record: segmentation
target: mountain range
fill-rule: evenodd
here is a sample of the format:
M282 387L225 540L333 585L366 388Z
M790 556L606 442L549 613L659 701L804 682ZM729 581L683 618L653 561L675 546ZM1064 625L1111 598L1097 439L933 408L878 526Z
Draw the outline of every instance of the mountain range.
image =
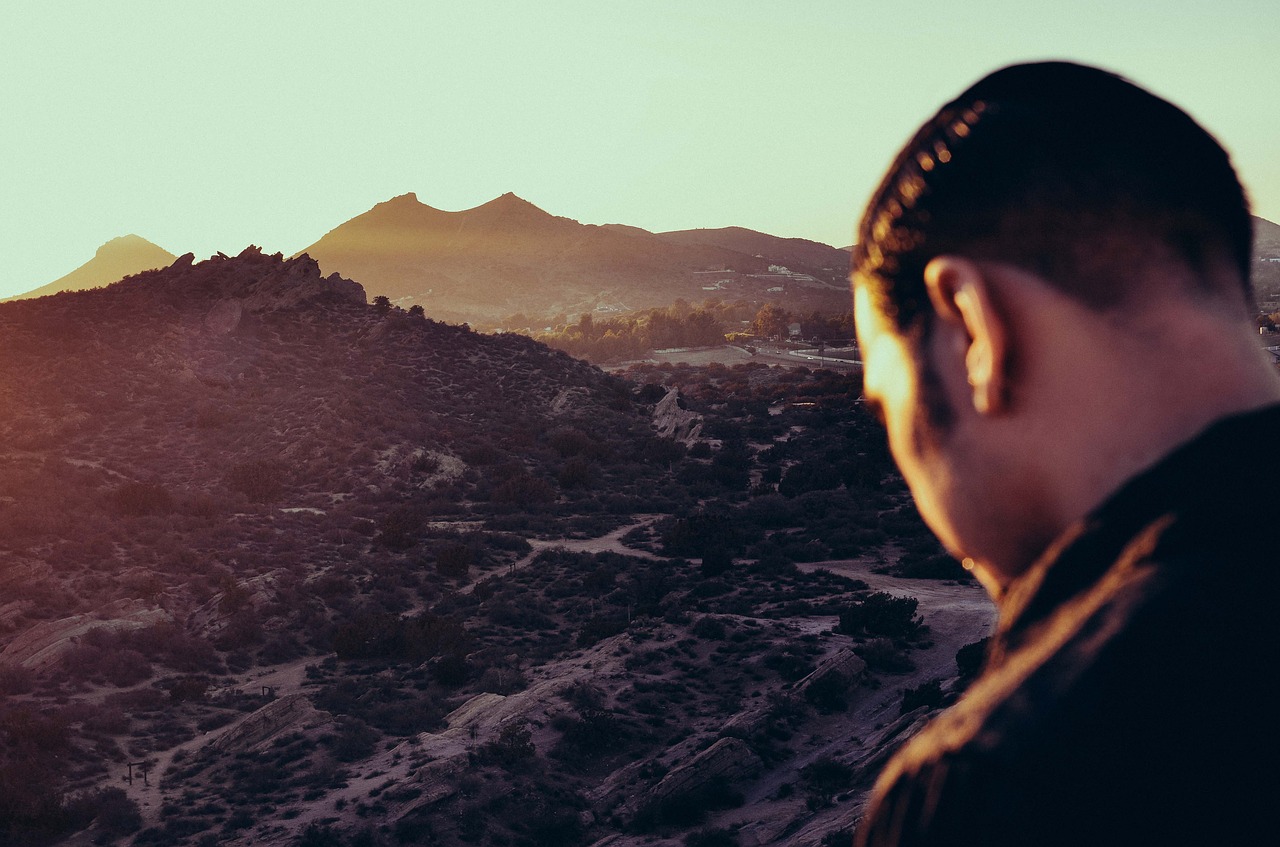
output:
M792 310L847 310L848 253L814 242L780 238L739 228L658 233L621 225L593 226L550 214L511 193L469 210L446 212L421 203L413 193L384 202L331 231L304 250L324 268L360 280L373 293L384 294L400 305L421 304L431 316L491 324L516 314L538 317L592 312L623 312L668 305L679 298L698 302L712 295L727 300L786 300Z
M360 281L371 297L381 295L406 308L417 303L435 319L470 323L481 328L535 329L576 318L580 313L616 314L669 305L679 299L695 303L711 298L754 305L775 301L794 313L848 311L848 250L799 238L783 238L739 227L656 232L619 224L589 225L553 215L510 193L468 210L446 211L422 203L411 192L386 201L338 226L300 252L317 260L323 270ZM102 286L132 274L169 265L174 255L134 234L104 243L93 259L63 277L11 300ZM1255 286L1260 306L1268 310L1280 306L1280 263L1266 261L1280 258L1280 226L1255 216Z
M699 302L708 299L784 302L791 311L848 311L848 252L804 239L782 238L737 227L657 233L625 225L588 225L553 215L510 193L474 208L451 212L424 205L412 192L384 202L338 226L299 253L316 258L323 270L361 281L371 297L381 295L404 307L419 303L433 318L497 328L522 313L525 323L542 325L557 316L575 317L582 312L616 313L669 305L677 299ZM104 244L95 258L67 276L13 299L100 286L132 274L169 264L175 257L135 235Z

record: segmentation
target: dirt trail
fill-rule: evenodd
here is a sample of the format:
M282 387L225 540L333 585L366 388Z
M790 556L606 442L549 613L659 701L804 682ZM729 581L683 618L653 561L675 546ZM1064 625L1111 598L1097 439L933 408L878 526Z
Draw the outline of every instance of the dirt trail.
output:
M140 806L145 827L158 823L160 809L168 797L165 774L179 754L192 755L206 744L239 725L249 714L245 714L230 723L171 748L156 753L147 759L153 763L145 781L135 773L133 784L122 782L121 786ZM267 688L278 698L301 691L306 680L306 666L319 662L321 657L310 656L281 665L254 668L223 689L236 689L251 694L260 694ZM510 566L512 570L527 566L541 550L559 547L578 552L612 552L644 558L658 558L650 553L629 548L622 544L621 538L632 529L649 524L661 516L644 514L641 519L597 538L583 539L531 539L532 552ZM355 797L370 787L365 779L355 779L350 790L342 792L342 796ZM460 593L468 593L474 588L474 582L460 589Z
M802 799L778 803L778 813L763 823L753 820L752 808L773 799L784 784L797 782L799 770L819 758L828 757L846 762L857 761L872 752L884 730L899 718L903 690L934 679L951 679L958 675L954 657L959 648L989 634L996 621L996 607L978 584L901 578L872 572L875 561L859 559L798 564L800 570L811 571L821 568L865 582L874 590L917 598L932 646L909 652L916 669L903 674L879 675L879 688L863 686L854 691L849 711L820 718L808 739L788 765L772 771L750 788L743 809L730 812L713 822L717 826L745 824L744 837L758 839L760 844L784 844L807 834L808 827L829 827L830 819L805 811ZM801 619L793 622L798 633L829 632L839 620L833 616ZM800 831L786 831L795 819L809 819Z
M140 807L144 827L153 826L159 822L159 809L170 796L167 783L167 773L179 753L190 755L220 736L238 726L250 713L246 713L227 724L199 735L185 742L147 757L152 764L145 781L135 772L133 785L123 780L120 785ZM251 694L260 694L265 686L273 689L275 697L279 697L298 692L304 682L306 665L318 663L319 657L307 657L281 665L256 668L220 690L238 690Z
M989 596L976 582L964 583L936 580L905 578L871 572L872 563L867 560L837 560L800 564L799 569L810 571L822 568L835 573L864 581L874 590L918 599L918 611L929 629L928 638L932 643L931 647L910 653L917 670L901 678L909 687L934 678L951 678L956 676L955 653L963 646L989 634L996 621L996 608ZM898 677L894 677L893 687L902 688L897 683ZM836 622L831 617L828 627Z
M527 566L542 551L554 548L561 548L574 552L600 553L607 552L653 560L662 558L646 551L629 548L622 543L621 538L634 529L650 524L661 517L661 515L641 515L638 521L623 526L599 537L584 539L565 538L557 539L528 539L532 549L528 554L513 563L503 572L509 573ZM474 581L458 589L458 594L469 594L477 583Z

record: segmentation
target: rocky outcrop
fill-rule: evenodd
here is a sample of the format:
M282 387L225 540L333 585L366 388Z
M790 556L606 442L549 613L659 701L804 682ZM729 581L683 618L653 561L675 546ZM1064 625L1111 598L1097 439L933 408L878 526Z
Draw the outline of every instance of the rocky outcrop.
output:
M641 811L658 807L666 801L702 790L713 783L734 783L754 777L762 770L763 763L745 742L737 738L726 737L718 740L687 762L672 769L651 789L625 802L619 810L624 819L634 818Z
M838 675L844 680L845 684L851 685L861 679L867 668L867 663L852 651L845 649L838 652L820 662L814 671L796 683L792 690L801 695L814 684Z
M653 415L654 424L660 436L672 439L687 444L693 443L700 435L702 427L702 416L684 408L678 387L672 387L662 399L656 404Z
M54 621L46 621L31 627L12 640L0 654L0 662L34 669L46 666L56 661L76 646L80 638L92 631L102 629L117 631L139 629L173 620L163 609L149 607L140 600L120 600L103 607L91 614L77 615Z
M839 680L839 684L851 688L861 681L866 670L866 662L850 650L840 650L819 663L815 670L792 686L790 696L802 698L812 686L824 680ZM765 728L769 718L770 704L757 702L727 720L720 730L721 737L750 738Z
M365 290L360 284L337 274L323 275L316 261L305 254L287 260L279 253L267 255L258 247L251 245L234 258L221 253L205 261L195 262L186 254L167 268L141 273L122 283L129 286L157 285L189 301L203 301L210 308L205 319L205 329L212 333L233 330L239 322L238 312L267 312L293 308L307 302L328 299L363 304L367 302Z
M258 709L201 748L200 755L232 753L250 751L260 747L283 732L312 729L331 721L329 713L315 709L305 694L297 693L280 698Z
M230 298L216 302L204 318L204 327L207 332L213 335L226 335L234 332L239 325L243 314L243 303L238 299Z

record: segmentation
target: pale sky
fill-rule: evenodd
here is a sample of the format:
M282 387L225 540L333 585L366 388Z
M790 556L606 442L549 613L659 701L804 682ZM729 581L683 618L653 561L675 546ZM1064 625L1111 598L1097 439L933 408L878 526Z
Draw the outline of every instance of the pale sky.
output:
M624 223L655 230L736 225L843 246L851 242L855 218L893 153L936 107L988 71L1014 61L1061 58L1106 66L1173 100L1206 125L1231 151L1259 215L1280 222L1280 4L1272 0L1089 0L973 0L914 4L849 1L608 0L273 2L3 0L0 26L0 297L38 287L78 267L108 239L133 232L177 254L236 253L251 243L292 254L376 203L409 191L438 209L463 210L510 190L552 213L591 223Z

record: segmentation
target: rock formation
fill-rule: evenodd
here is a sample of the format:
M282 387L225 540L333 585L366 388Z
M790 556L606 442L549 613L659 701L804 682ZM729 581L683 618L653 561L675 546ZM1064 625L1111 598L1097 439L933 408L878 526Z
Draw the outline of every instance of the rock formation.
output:
M0 654L0 663L16 664L29 669L41 668L54 662L77 645L79 639L93 630L122 631L142 628L171 621L171 616L162 609L148 607L141 600L120 600L103 607L92 614L75 615L58 620L42 622L31 627L12 640Z
M672 387L656 405L653 414L655 427L660 435L689 445L697 440L701 432L702 424L702 416L683 407L678 387Z

